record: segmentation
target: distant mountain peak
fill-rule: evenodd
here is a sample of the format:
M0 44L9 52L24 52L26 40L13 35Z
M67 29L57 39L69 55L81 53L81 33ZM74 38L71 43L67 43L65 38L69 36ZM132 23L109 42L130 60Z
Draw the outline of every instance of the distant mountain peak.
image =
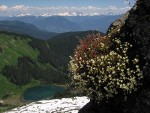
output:
M23 14L18 14L17 17L29 16L33 16L31 14L27 13L21 13Z
M40 16L44 17L55 16L95 16L108 15L119 15L122 13L117 14L112 12L107 14L105 14L101 12L90 12L84 13L76 11L72 12L68 12L54 13L48 13L36 15L34 15L27 13L18 14L16 17L32 16ZM12 18L12 15L11 16Z

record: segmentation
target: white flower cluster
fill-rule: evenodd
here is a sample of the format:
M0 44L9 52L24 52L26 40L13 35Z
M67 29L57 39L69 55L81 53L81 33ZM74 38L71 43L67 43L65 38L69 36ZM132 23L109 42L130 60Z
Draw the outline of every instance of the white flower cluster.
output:
M102 53L97 53L95 57L92 58L88 57L90 55L85 52L84 51L84 56L76 57L79 51L76 50L75 55L74 57L71 57L70 66L71 73L73 74L73 80L78 90L86 94L90 97L100 101L104 99L107 99L114 96L115 94L122 93L125 95L131 93L136 90L139 84L140 84L140 80L144 77L143 76L139 67L138 62L139 62L137 58L133 59L132 62L133 64L131 68L130 66L129 59L127 55L127 50L131 47L133 46L127 42L123 43L118 39L115 39L111 41L116 44L116 50L109 50L109 48L107 48L107 53L101 54ZM94 49L97 50L103 50L104 45L96 48Z

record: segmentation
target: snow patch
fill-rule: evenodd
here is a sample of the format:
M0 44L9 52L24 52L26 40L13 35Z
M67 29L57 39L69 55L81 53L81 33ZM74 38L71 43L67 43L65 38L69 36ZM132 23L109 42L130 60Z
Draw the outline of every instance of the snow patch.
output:
M49 100L45 100L34 102L25 106L16 108L11 110L12 111L4 112L7 113L78 113L79 109L80 109L89 102L89 99L86 97L76 97L72 98L67 98L57 99Z

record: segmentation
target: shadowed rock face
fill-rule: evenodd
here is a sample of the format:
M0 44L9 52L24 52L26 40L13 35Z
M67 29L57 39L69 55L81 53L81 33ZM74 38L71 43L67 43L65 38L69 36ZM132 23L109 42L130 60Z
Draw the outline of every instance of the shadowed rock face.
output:
M133 46L133 48L128 53L130 58L135 57L133 56L137 55L139 56L141 69L143 70L144 76L146 81L144 81L145 85L149 84L150 82L150 62L150 0L138 0L136 4L129 12L128 17L124 19L124 22L123 20L121 24L120 22L121 28L120 26L120 31L115 33L112 37L120 38L122 41L126 41L131 43ZM115 21L109 29L111 29L111 27L117 27L114 25Z
M109 35L113 38L120 38L121 41L125 41L129 42L133 45L132 49L129 50L128 54L130 59L134 58L136 54L137 55L139 56L140 63L140 67L143 72L144 77L143 82L143 84L139 90L129 95L128 96L127 100L125 102L122 98L124 97L121 95L116 95L114 98L110 99L108 103L104 102L102 102L99 104L93 102L92 100L79 111L79 113L150 113L150 0L137 0L137 2L135 6L121 18L113 23L110 27L107 32L107 35Z

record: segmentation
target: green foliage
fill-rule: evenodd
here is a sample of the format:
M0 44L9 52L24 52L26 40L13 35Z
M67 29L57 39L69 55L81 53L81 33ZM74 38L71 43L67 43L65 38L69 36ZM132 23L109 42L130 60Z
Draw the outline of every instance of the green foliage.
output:
M45 51L45 47L47 51L48 47L49 49L49 44L46 43L46 41L38 40L32 38L26 35L21 35L13 33L2 31L0 31L0 63L0 98L10 93L11 92L20 92L20 85L22 88L26 84L32 83L33 81L31 80L35 79L42 82L43 83L63 83L68 81L68 75L54 67L52 66L50 61L45 62L40 61L38 57L40 56L41 51ZM43 54L43 59L49 58L46 56L54 56L53 59L55 59L55 57L52 52L46 51L48 53ZM31 42L35 43L32 45L36 45L40 48L34 48L28 43L32 43Z
M111 39L108 37L97 35L89 35L86 40L81 40L79 45L78 45L73 57L71 57L70 65L69 66L70 70L73 75L72 79L75 85L80 92L85 94L92 98L92 99L100 101L113 97L117 94L126 95L131 93L137 89L140 84L140 80L143 78L138 62L139 62L137 58L134 58L134 59L130 61L127 55L128 49L132 47L132 45L131 44L127 42L123 43L118 39Z
M24 85L31 82L33 72L32 72L34 67L33 67L35 63L36 62L34 62L28 57L21 57L18 59L18 63L17 66L11 66L13 65L9 66L5 66L2 71L3 74L9 79L10 79L11 82L20 86L23 85Z
M23 56L25 57L20 57L18 60L18 64L15 66L11 65L7 66L4 67L2 71L3 75L4 75L13 83L20 86L30 83L32 79L33 78L37 80L40 80L44 82L45 83L63 83L68 81L68 76L62 72L57 70L58 69L53 68L49 68L43 69L39 68L36 62L36 61L33 60L29 57L27 57Z
M32 47L28 45L28 43L31 39L30 38L26 38L22 36L13 34L9 35L9 32L8 34L4 32L1 32L0 35L0 46L2 50L2 52L0 54L0 70L6 65L16 65L17 63L18 56L19 57L24 56L28 56L34 59L36 59L39 53L38 51L33 49Z
M80 41L81 37L84 37L89 34L94 34L92 33L96 34L100 32L98 31L85 31L81 32L73 32L63 33L59 35L57 35L51 39L49 40L48 41L49 46L50 50L49 53L52 53L52 51L57 52L57 57L53 57L57 59L50 60L52 61L52 64L59 64L55 67L61 68L59 69L62 70L67 73L68 73L68 64L70 60L69 56L72 55L73 55L74 50L79 43L79 39ZM48 57L50 58L53 56ZM103 33L100 34L103 35Z
M26 35L22 35L3 31L0 31L0 72L1 70L0 77L0 98L7 95L8 94L16 95L16 93L20 94L20 92L23 92L22 88L24 89L29 88L25 85L31 84L29 86L30 88L33 84L34 85L33 81L37 80L39 85L41 83L40 82L48 84L52 83L68 83L69 79L68 78L68 74L67 66L68 68L69 57L73 52L75 48L79 41L79 37L83 37L88 34L94 33L98 33L94 31L83 32L79 32L65 33L55 37L54 38L47 41L44 41L39 39L35 39Z
M1 74L0 75L0 98L2 98L4 96L9 94L10 96L14 91L17 92L19 91L19 87L16 85L10 82L6 77Z

